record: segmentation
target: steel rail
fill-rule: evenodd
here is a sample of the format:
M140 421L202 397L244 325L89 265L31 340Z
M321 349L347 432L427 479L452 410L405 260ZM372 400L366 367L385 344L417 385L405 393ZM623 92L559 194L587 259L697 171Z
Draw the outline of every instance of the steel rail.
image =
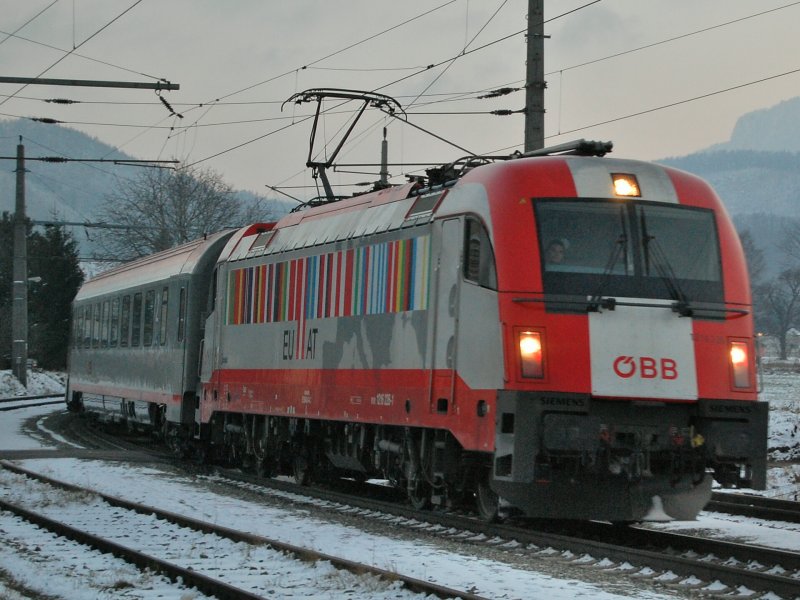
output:
M258 478L236 471L216 469L220 476L227 479L276 489L361 508L367 511L378 511L406 518L484 534L489 538L498 536L540 546L548 546L579 554L587 554L600 558L604 557L621 563L627 562L675 573L686 578L694 576L710 583L718 580L729 586L744 586L750 589L775 593L785 597L797 597L800 580L770 573L752 571L699 559L686 558L652 550L653 546L664 548L677 548L698 553L732 557L743 562L755 561L800 570L800 553L709 539L669 532L636 527L621 529L602 523L584 524L591 534L565 535L511 525L487 524L472 518L445 512L417 511L406 505L327 490L299 486L279 480ZM618 544L606 543L602 541L618 537L627 530L627 540ZM643 548L630 547L635 544Z
M704 510L778 521L784 521L794 523L800 523L800 502L795 501L747 495L742 495L726 493L714 493L711 500Z
M4 403L8 403L20 401L37 400L52 398L59 398L63 403L64 397L63 391L62 393L55 393L36 395L19 396L0 398L0 404Z
M0 460L0 467L15 473L70 491L91 493L101 498L110 505L146 515L154 515L158 518L196 531L213 534L236 541L257 545L267 545L276 550L286 552L305 562L328 561L337 569L349 571L357 575L370 574L391 582L398 581L407 589L416 593L431 594L439 598L460 598L464 600L487 600L483 597L461 590L457 590L383 569L289 544L261 536L236 530L156 508L64 482L15 465L4 460ZM258 598L258 596L239 596L243 598ZM0 501L0 506L6 503Z
M36 402L32 404L16 404L13 406L0 406L0 412L7 412L13 410L17 410L21 408L34 408L38 406L51 406L54 404L62 404L65 402L62 400L53 400L50 402Z
M190 569L186 569L168 561L163 560L73 527L12 503L0 499L0 508L14 514L59 536L70 539L105 553L109 553L135 565L142 570L148 569L163 574L172 581L189 587L193 586L205 594L223 599L238 600L263 600L263 597L207 576Z
M380 501L339 492L303 487L283 481L259 479L258 484L319 499L350 505L369 511L381 512L444 527L482 534L489 539L501 538L545 548L550 547L580 556L586 554L599 559L606 558L621 564L628 563L666 572L670 571L683 579L695 577L711 584L718 581L733 588L743 586L756 591L773 593L785 598L796 598L800 592L800 579L707 561L701 556L695 559L668 553L667 549L681 548L702 555L729 556L746 563L755 559L761 564L781 565L784 569L800 568L800 554L787 551L723 541L637 527L619 528L610 524L593 522L584 525L593 530L590 536L578 534L572 535L533 529L517 524L489 524L470 517L447 512L418 511L409 506L389 501ZM221 477L253 484L255 479L241 473L217 469ZM619 543L604 542L615 537L623 537ZM630 529L630 536L626 537L626 529ZM665 551L652 550L654 546Z

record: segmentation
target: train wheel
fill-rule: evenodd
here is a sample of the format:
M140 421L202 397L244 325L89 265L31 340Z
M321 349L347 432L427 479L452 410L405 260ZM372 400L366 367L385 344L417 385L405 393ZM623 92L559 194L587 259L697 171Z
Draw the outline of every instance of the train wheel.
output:
M198 465L202 465L207 463L208 457L208 451L205 445L199 444L193 447L191 451L191 458L194 463Z
M256 475L260 478L271 478L274 474L274 470L270 461L266 459L255 459L255 469Z
M490 523L499 521L499 496L491 488L489 484L488 477L485 477L478 483L475 495L476 505L480 518L484 521Z
M431 496L431 488L425 481L420 478L417 478L410 482L407 490L408 498L411 504L415 509L420 510L426 509L430 506Z
M304 486L309 485L311 481L309 464L306 458L302 456L295 456L293 463L293 476L296 483Z

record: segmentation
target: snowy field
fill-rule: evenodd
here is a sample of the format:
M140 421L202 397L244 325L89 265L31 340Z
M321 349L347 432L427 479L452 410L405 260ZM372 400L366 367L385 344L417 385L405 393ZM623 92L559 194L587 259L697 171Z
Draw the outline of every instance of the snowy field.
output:
M800 429L798 425L800 421L800 365L784 365L770 367L769 362L763 371L762 391L759 398L770 403L769 439L769 448L770 468L768 472L768 489L764 495L792 500L800 500Z
M187 476L165 467L126 465L118 463L69 459L49 460L40 459L20 461L23 466L74 483L133 500L154 504L161 508L358 561L367 561L384 568L494 598L545 598L549 600L633 598L675 598L677 593L665 589L663 593L623 577L593 573L548 560L497 560L478 549L466 555L462 546L455 550L426 536L416 540L401 527L393 537L366 532L349 524L320 516L308 506L294 502L290 497L255 501L216 488L212 480ZM800 371L774 370L765 372L763 398L771 403L771 459L783 461L771 465L767 495L792 498L797 491L800 472L790 461L800 458L796 421L800 404ZM703 512L697 521L672 523L657 526L800 551L800 525L766 523L755 519ZM25 586L51 596L67 598L100 597L150 598L145 589L125 588L125 593L96 587L89 595L75 595L76 584L66 573L50 572L44 578L26 553L7 550L0 552L0 571L21 579ZM67 442L44 428L42 417L61 407L47 406L4 413L0 421L0 449L54 448ZM57 374L31 373L28 394L63 391L63 383ZM25 486L0 470L0 494L25 499L35 508L35 502L55 502L33 496L26 498ZM125 566L104 567L96 552L82 562L92 568L117 570L123 579L136 581L134 574ZM0 397L11 397L23 393L10 376L0 371ZM12 529L4 516L0 522L0 546L7 546ZM23 433L22 422L39 416L36 433ZM202 595L173 595L161 589L161 598L195 599ZM0 598L19 598L6 589L0 582ZM355 593L348 598L387 597L375 593L364 596ZM246 561L248 556L231 556L224 559L236 562ZM276 597L295 597L289 591ZM333 597L321 592L313 598Z

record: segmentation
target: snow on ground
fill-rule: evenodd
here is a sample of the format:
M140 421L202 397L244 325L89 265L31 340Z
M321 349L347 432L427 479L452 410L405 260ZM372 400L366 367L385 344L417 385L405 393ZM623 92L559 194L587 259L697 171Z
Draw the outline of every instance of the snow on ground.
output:
M23 466L63 480L129 499L152 504L164 509L338 556L373 564L385 569L399 572L493 598L517 598L546 597L550 600L564 600L575 598L610 600L621 598L665 599L675 596L637 589L635 584L624 579L594 583L563 578L565 567L548 559L515 565L452 551L430 540L412 539L405 535L389 538L315 516L307 507L295 505L288 500L255 502L225 495L208 488L209 483L165 469L107 462L72 459L33 459L20 461ZM0 569L18 576L26 587L69 598L75 582L57 575L49 576L44 584L32 574L28 561L7 552L0 552ZM25 447L25 443L6 437L12 428L5 428L0 446ZM96 553L88 553L83 559L93 573L98 561ZM54 407L38 407L21 411L29 417L33 414L45 414ZM6 541L4 522L0 521L0 540ZM373 598L374 594L363 596L350 594L353 600ZM0 474L0 486L9 485L8 477ZM18 415L19 410L5 415Z
M658 599L670 597L652 591L643 593L632 583L621 582L596 585L545 573L553 567L563 571L546 558L519 566L451 551L426 538L410 539L407 534L391 538L318 517L306 507L294 505L289 500L256 502L223 495L198 484L197 479L155 468L70 459L44 460L22 460L23 466L57 478L182 514L360 562L367 562L384 569L434 581L458 589L467 589L489 598L531 598L531 590L537 590L537 597L559 600L578 598L606 600L629 597ZM6 478L0 474L0 486Z
M8 398L25 395L41 395L49 393L64 393L66 377L63 373L38 370L29 371L27 377L28 383L27 388L21 385L17 379L12 375L10 370L0 370L0 398Z
M164 509L242 529L293 544L360 561L368 561L382 568L400 571L423 579L431 577L440 583L495 598L547 598L553 600L572 598L665 598L674 596L636 588L621 578L594 584L583 578L564 578L565 566L546 561L529 560L526 564L514 565L451 551L427 539L407 539L407 534L389 538L317 517L305 507L286 501L283 506L272 501L254 502L222 494L210 488L208 482L159 468L72 459L46 460L23 460L25 466L65 480L131 499L154 504ZM772 460L800 459L800 437L797 430L797 420L800 409L800 372L772 370L765 372L762 399L770 402L770 447ZM800 527L795 525L766 523L761 520L703 512L697 521L662 525L670 529L800 551ZM45 415L61 408L49 406L4 413L0 421L0 450L54 447L62 443L54 440L44 428L40 419L38 436L33 438L21 433L21 423L32 416ZM799 465L784 463L770 468L768 495L790 497L798 493ZM47 374L31 373L31 385L57 386L57 379ZM15 572L14 553L2 552L0 556L0 570ZM19 394L8 382L0 371L0 398ZM67 591L49 587L50 592L70 597ZM57 585L58 577L50 577L47 585ZM52 387L43 391L60 391Z

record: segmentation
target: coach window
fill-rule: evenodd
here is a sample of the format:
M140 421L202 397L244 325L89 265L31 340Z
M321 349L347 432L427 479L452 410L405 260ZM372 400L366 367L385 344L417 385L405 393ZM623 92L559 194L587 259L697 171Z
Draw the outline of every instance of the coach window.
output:
M82 347L87 348L91 347L91 324L92 320L91 309L91 305L87 305L81 309L84 313L83 328L83 340Z
M177 340L178 342L182 342L185 336L186 305L187 299L186 288L181 286L179 294L179 312L178 317Z
M118 342L119 332L119 317L120 301L119 297L114 297L111 302L110 327L109 345L112 347L116 347Z
M488 233L483 225L479 220L467 217L465 225L465 242L463 268L463 276L468 280L490 289L497 289L497 278L493 251Z
M144 310L143 339L143 345L148 346L152 345L154 329L155 303L155 290L148 290L145 295Z
M76 307L72 314L72 343L75 348L80 348L83 340L83 309Z
M161 296L161 305L159 319L159 341L162 346L167 342L167 320L168 298L168 288L164 286Z
M92 347L95 348L99 347L100 343L101 331L101 305L99 302L94 304L93 316L92 333Z
M133 296L132 323L131 329L132 331L131 346L139 346L141 337L142 300L142 293L138 292Z
M75 348L79 348L78 339L78 332L81 331L79 327L79 313L77 308L73 308L71 316L71 325L72 325L70 333L70 346Z
M74 329L73 333L74 339L73 341L76 348L82 348L82 342L84 322L84 312L82 307L77 307L74 312Z
M101 347L107 347L109 343L109 301L105 300L102 304L101 325Z
M130 317L131 299L129 295L125 295L122 299L120 330L120 346L124 347L128 346L129 335L130 331Z

